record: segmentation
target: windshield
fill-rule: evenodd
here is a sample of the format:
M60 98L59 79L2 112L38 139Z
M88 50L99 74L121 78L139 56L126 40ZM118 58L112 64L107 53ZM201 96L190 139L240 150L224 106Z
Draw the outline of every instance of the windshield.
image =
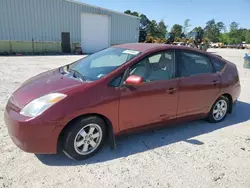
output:
M81 75L84 79L84 80L91 81L97 80L110 73L117 68L139 55L141 53L138 51L131 50L120 48L108 48L106 49L98 52L81 59L70 65L68 69Z

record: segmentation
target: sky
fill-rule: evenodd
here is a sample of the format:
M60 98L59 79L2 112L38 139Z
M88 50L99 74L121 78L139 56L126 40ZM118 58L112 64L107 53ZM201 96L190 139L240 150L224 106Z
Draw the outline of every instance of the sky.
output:
M229 30L229 24L233 21L239 23L240 27L246 28L250 29L250 0L77 0L89 4L105 8L121 12L123 12L126 10L130 10L145 14L150 20L155 20L158 22L163 19L168 26L169 31L174 24L183 25L185 19L190 19L191 29L197 26L205 26L207 21L213 19L217 22L222 21L226 26Z

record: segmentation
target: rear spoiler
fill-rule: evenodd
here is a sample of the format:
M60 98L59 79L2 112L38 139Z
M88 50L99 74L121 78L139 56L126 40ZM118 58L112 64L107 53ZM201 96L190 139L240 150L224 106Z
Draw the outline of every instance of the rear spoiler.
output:
M216 56L220 58L222 58L222 56L218 55L213 52L209 52L207 53L211 53L211 54Z
M215 54L213 55L215 55L221 58L222 58L222 56Z
M210 53L218 57L222 58L222 56L216 54L216 52L207 52Z

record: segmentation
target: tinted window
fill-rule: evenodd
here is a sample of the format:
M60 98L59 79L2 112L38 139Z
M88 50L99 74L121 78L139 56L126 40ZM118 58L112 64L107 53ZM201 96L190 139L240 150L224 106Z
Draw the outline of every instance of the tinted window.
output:
M175 69L174 52L162 52L164 53L159 53L154 55L148 56L150 57L145 58L136 64L131 68L130 75L135 75L140 76L143 78L144 82L149 82L161 80L169 80L174 78L175 76Z
M209 73L211 73L213 72L213 68L211 63L209 59L206 57L205 56L190 52L180 52L180 60L179 64L180 68L180 76L183 77L194 75Z
M158 63L159 62L162 55L163 54L156 54L158 55L154 55L148 58L149 59L149 63Z
M214 65L216 71L219 72L224 68L225 64L225 63L217 59L213 58L212 61Z
M119 87L120 84L123 76L122 74L121 76L119 76L112 80L109 84L109 86L114 87Z

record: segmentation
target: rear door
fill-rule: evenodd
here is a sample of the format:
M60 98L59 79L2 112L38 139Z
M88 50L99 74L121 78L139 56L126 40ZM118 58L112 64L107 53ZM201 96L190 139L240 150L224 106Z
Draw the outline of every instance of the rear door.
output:
M201 53L190 51L177 50L178 68L178 73L180 78L179 93L179 99L177 116L180 117L191 115L204 114L208 113L220 90L220 78L214 69L211 62L209 58Z

